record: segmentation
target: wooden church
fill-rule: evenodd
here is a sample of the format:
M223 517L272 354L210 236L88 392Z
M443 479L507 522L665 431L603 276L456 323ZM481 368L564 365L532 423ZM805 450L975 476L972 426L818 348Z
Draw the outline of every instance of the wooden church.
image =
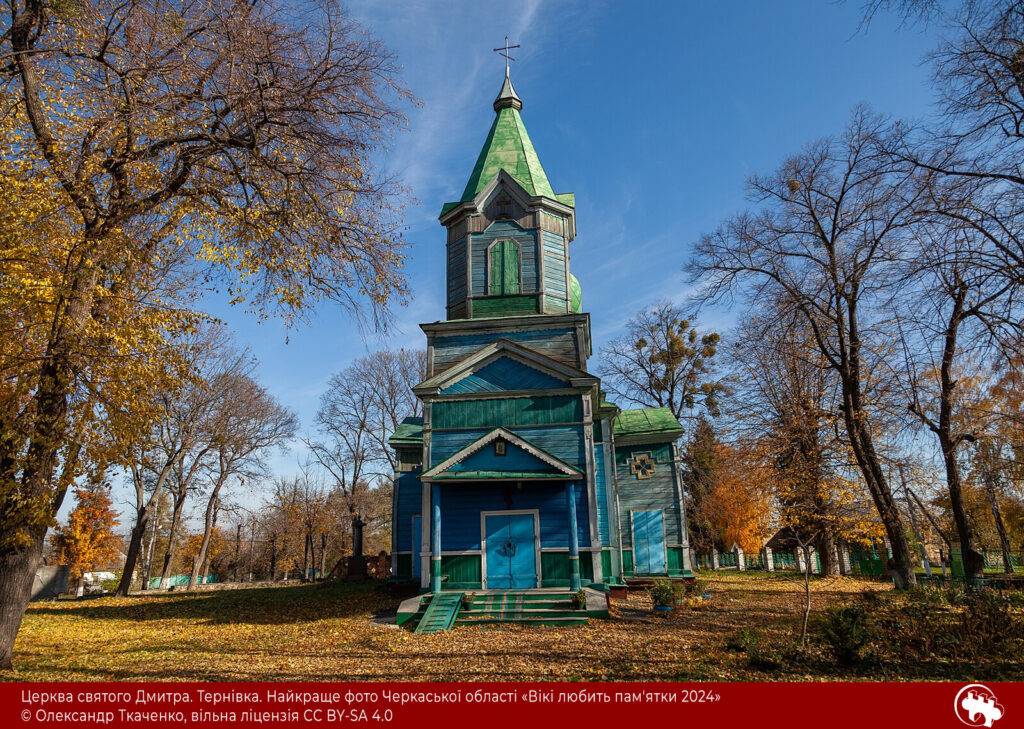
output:
M507 72L494 106L496 115L460 200L443 205L439 221L447 230L446 320L420 325L427 337L428 377L413 390L423 404L423 418L407 418L389 440L399 457L393 499L393 577L418 583L423 591L571 589L619 584L632 576L690 576L690 558L676 441L684 429L667 408L621 410L603 397L599 378L587 370L592 351L590 317L581 310L581 288L569 268L569 248L576 235L574 194L554 192L521 118L522 103Z

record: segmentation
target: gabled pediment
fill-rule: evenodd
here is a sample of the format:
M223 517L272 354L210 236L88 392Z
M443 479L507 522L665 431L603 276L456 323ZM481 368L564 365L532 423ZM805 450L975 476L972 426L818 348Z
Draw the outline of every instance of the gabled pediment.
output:
M440 394L455 394L569 388L569 382L567 377L557 377L542 371L512 356L501 354L441 390Z
M497 428L470 444L436 466L421 474L421 480L529 480L533 479L552 480L578 479L583 475L581 471L504 428ZM495 443L500 441L504 455L499 455Z
M515 219L535 210L540 209L567 220L567 234L570 241L575 237L575 199L572 193L545 195L534 195L518 180L504 169L499 169L495 175L472 196L461 201L445 203L441 211L440 222L446 226L453 225L455 221L467 216L485 215L489 212L496 214L488 217L492 221L498 219L494 204L497 198L502 197L508 198L509 208L506 212L509 217Z
M413 388L417 395L422 396L460 392L485 392L563 388L586 388L597 384L598 379L589 373L562 363L532 349L507 339L500 339L479 349L443 372L428 379ZM517 386L513 380L517 366L523 379L522 384ZM461 390L456 383L464 383Z

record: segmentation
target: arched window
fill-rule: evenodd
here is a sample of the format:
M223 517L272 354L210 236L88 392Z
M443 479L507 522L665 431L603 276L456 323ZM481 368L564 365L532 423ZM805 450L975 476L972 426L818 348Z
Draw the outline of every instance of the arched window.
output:
M514 240L498 240L489 249L489 291L490 295L507 295L520 293L520 281L519 248Z

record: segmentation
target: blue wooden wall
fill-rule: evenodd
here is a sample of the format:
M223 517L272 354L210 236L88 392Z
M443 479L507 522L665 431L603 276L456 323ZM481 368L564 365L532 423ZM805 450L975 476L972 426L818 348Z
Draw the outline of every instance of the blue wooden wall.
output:
M536 390L568 387L568 383L508 357L500 357L441 391L441 394L453 394L487 392L497 392L515 390Z
M548 484L535 482L525 484L520 488L499 483L461 484L444 484L441 488L441 531L442 551L456 551L477 550L481 549L480 528L480 512L513 509L539 509L541 548L568 548L568 513L564 482ZM576 489L578 538L580 547L590 546L587 519L586 489L579 482Z
M615 455L620 517L620 527L624 547L628 548L632 543L629 510L664 509L665 544L672 545L681 543L680 516L676 487L673 474L676 465L672 463L672 452L669 444L650 444L646 445L616 446ZM628 462L634 453L650 452L656 463L654 475L647 479L638 479L630 470Z
M541 473L549 473L554 470L551 465L511 443L507 445L506 455L502 456L495 455L493 443L489 443L462 461L454 465L448 470L452 472L469 471L523 471Z
M397 551L411 551L418 553L420 545L412 545L412 517L420 513L422 504L422 485L417 473L403 473L398 478L395 497L397 501L396 516L396 522L392 527L396 536Z
M582 425L568 425L566 426L534 427L509 427L508 429L539 448L585 472L586 468L585 449ZM478 430L433 430L431 436L430 469L445 460L473 442L487 434L491 429Z

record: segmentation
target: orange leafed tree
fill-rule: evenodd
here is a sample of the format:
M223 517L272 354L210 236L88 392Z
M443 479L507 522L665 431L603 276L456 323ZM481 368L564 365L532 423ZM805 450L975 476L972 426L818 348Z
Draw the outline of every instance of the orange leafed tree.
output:
M80 580L84 574L98 567L107 566L117 559L121 540L112 532L119 523L111 507L112 503L106 488L92 489L80 489L76 491L77 505L71 513L67 527L58 527L55 534L54 543L60 563L70 565L70 576L72 580Z
M397 185L374 166L372 156L404 123L399 107L408 98L389 53L330 0L296 4L277 0L187 2L84 0L11 0L0 15L0 252L0 669L10 669L12 650L45 539L68 485L110 456L110 445L146 428L154 386L185 377L170 345L204 318L196 299L217 292L261 317L276 313L299 322L320 302L329 301L381 323L389 303L405 299L406 287L401 271L406 253L397 215Z
M766 538L770 520L769 498L765 488L768 479L766 470L761 464L759 459L752 456L747 447L722 444L716 444L716 467L711 476L710 489L700 508L718 543L727 550L736 542L746 553L757 553Z

